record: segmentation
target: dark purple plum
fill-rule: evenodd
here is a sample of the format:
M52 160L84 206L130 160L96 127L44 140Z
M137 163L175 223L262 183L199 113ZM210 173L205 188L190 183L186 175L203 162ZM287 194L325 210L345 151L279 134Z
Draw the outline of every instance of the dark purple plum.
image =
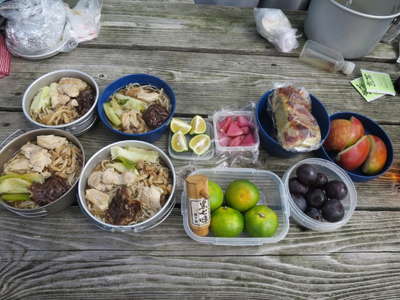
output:
M308 187L304 185L296 178L291 178L289 181L289 189L292 194L301 194L303 195L307 193L308 191Z
M347 195L348 191L346 186L342 181L336 180L332 180L334 181L330 181L325 187L325 190L326 194L329 199L336 199L340 200L344 199Z
M312 207L317 208L321 208L324 204L326 200L326 196L323 190L319 189L313 189L308 192L306 196L307 204Z
M292 199L296 205L300 210L304 212L307 208L307 204L306 200L303 195L299 194L293 194L291 195Z
M296 171L297 177L300 182L308 186L309 186L313 185L317 178L317 172L315 168L312 165L308 164L304 164L300 166L299 166Z
M306 215L318 221L323 221L323 218L320 210L316 208L310 208L306 211Z
M322 208L322 214L324 218L325 219L330 222L337 222L343 219L345 211L341 201L334 199L327 201Z
M315 181L313 186L319 188L324 188L325 186L328 182L328 178L325 174L321 173L317 173L317 177Z

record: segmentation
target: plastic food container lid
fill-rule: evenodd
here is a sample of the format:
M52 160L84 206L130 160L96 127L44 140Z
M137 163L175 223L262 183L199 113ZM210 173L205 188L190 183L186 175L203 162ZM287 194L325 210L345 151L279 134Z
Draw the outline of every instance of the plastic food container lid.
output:
M189 175L201 174L206 176L211 180L219 184L224 191L233 180L243 179L247 179L254 183L261 190L261 198L257 205L263 204L266 205L275 211L279 218L279 226L277 232L273 237L263 238L257 238L251 237L244 233L240 237L232 238L214 237L211 233L205 237L198 236L192 231L189 225L186 186L184 188L181 198L181 212L183 216L183 223L186 234L195 241L202 243L216 245L241 246L256 246L271 243L276 243L285 238L289 230L289 221L290 211L284 186L280 178L275 174L269 171L243 168L216 168L212 169L199 169Z
M345 225L350 219L353 214L357 204L357 193L354 185L351 179L346 172L335 164L327 160L316 158L310 158L298 162L285 172L283 179L291 212L291 215L298 224L309 229L322 232L333 231ZM295 176L295 172L296 168L304 164L310 164L316 167L317 171L322 172L328 176L329 181L334 180L341 180L346 186L349 194L341 201L345 209L345 214L343 219L338 222L321 222L313 219L300 210L292 199L289 189L289 179Z

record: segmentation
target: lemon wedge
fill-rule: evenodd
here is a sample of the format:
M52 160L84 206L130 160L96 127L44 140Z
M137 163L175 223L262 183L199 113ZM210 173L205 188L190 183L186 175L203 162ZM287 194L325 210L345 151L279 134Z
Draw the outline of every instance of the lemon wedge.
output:
M200 134L195 136L190 140L189 145L190 148L195 154L200 155L201 155L207 152L211 145L211 140L209 136L205 134Z
M172 149L176 152L183 152L188 151L188 147L185 135L181 132L183 131L176 131L178 132L174 133L171 139L171 145Z
M202 134L206 132L207 128L207 126L205 120L200 116L196 115L196 116L192 118L190 125L191 125L191 129L190 134Z
M173 133L180 131L184 134L186 134L190 132L192 128L191 125L184 121L178 118L173 118L170 124L170 128Z

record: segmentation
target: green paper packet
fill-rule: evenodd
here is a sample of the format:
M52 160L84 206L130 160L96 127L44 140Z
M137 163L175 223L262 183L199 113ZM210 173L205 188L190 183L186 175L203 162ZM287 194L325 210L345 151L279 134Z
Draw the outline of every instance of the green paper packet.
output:
M395 96L396 94L393 84L393 83L388 73L379 72L364 70L362 69L361 71L365 86L367 91L370 93L386 94L390 95Z
M370 102L384 96L384 94L373 93L369 93L366 88L364 84L364 81L362 77L361 77L351 81L351 83L354 87L361 95L367 102Z

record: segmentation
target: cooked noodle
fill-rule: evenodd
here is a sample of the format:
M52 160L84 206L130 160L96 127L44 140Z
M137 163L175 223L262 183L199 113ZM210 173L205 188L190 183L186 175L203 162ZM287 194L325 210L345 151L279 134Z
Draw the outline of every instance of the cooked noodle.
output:
M172 178L169 168L158 162L156 163L141 161L136 164L136 169L138 173L135 181L132 185L123 186L128 189L131 196L129 201L139 201L141 204L141 208L133 220L126 224L118 224L121 225L133 225L144 221L155 215L160 210L150 206L142 200L143 195L141 191L143 191L143 187L160 189L161 193L160 202L162 208L172 191ZM102 211L96 210L93 203L86 198L86 203L89 209L96 218L106 223L110 223L106 219L106 211ZM99 172L104 172L111 167L108 166L114 161L108 160L102 160L95 168L92 173ZM121 185L109 185L105 191L113 201L116 194ZM88 186L87 189L92 188Z
M57 176L63 179L67 186L72 186L79 176L83 163L82 151L74 144L68 141L54 149L47 149L39 146L36 141L25 144L21 149L27 146L31 146L35 150L43 153L44 161L48 158L50 159L49 163L46 163L42 170L38 171L35 167L35 163L29 155L29 153L21 150L8 161L3 167L3 171L2 175L18 174L22 175L29 174L36 174L42 176L45 182L53 176ZM7 204L20 209L31 209L41 207L33 199L32 190L30 186L31 200L7 202Z
M116 98L115 94L121 94L142 102L146 109L150 106L154 105L158 105L163 108L168 114L170 111L170 100L162 88L160 89L151 85L141 85L137 83L131 83L111 96L110 101L111 102L115 101L116 103L120 102ZM149 131L154 128L149 128L149 127L144 118L144 111L138 111L131 108L127 108L122 105L116 105L120 107L115 112L121 120L121 125L117 126L113 125L113 127L126 133L144 133ZM150 99L143 97L148 91L153 97L157 95L155 99Z

